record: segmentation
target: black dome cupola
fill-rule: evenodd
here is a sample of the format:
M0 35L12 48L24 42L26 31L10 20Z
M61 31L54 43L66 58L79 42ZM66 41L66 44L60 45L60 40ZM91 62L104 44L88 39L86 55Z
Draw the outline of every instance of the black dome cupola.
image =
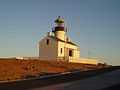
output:
M59 16L58 17L55 21L56 25L54 29L54 31L64 31L64 19Z

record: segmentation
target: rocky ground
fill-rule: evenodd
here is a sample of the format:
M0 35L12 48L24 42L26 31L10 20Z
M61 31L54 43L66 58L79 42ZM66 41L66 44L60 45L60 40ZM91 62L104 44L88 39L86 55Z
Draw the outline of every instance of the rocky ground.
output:
M36 60L26 60L10 59L0 59L0 81L5 81L16 80L29 78L34 77L36 77L48 74L60 73L63 72L75 70L87 71L88 70L99 69L105 67L104 65L90 65L86 64L70 63L64 62L58 61L60 62L56 61L52 61Z

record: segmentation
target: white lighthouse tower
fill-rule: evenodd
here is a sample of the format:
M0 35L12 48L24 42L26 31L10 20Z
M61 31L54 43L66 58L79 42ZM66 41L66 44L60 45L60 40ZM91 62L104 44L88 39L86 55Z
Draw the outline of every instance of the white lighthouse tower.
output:
M65 19L62 19L59 15L58 18L55 20L56 26L53 31L55 35L55 37L64 41L65 41L66 37L65 29L64 20Z

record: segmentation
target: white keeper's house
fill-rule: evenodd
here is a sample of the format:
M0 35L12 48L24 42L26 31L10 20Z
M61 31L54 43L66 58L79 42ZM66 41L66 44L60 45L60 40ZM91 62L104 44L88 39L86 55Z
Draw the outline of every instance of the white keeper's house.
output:
M74 43L74 42L70 40L66 33L67 29L65 26L65 24L64 19L59 16L55 21L55 25L51 32L48 32L46 36L42 39L39 42L39 57L43 60L61 60L69 62L81 63L96 64L97 62L97 60L93 59L84 58L80 58L80 47Z

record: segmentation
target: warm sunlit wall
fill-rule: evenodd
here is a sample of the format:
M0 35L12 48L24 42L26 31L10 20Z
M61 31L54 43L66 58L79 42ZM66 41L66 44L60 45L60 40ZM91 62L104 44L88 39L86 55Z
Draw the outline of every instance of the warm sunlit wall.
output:
M75 59L71 60L70 61L70 62L74 63L78 63L91 64L98 64L98 60L97 59L87 58L81 58L78 60L73 60Z
M70 43L60 42L59 40L58 45L58 57L64 57L64 56L68 58L69 60L70 58L73 59L74 58L75 59L79 59L80 55L80 51L79 47L78 47L74 45L68 44ZM69 57L69 49L73 49L73 57ZM63 52L61 54L61 47L62 49Z

